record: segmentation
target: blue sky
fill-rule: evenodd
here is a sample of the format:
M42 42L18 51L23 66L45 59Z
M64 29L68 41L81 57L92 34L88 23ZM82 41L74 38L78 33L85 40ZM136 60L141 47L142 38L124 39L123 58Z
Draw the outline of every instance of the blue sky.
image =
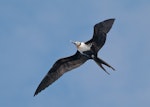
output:
M1 73L0 78L0 107L45 107L49 106L54 107L69 107L67 106L76 107L101 107L99 106L108 107L149 107L150 103L149 101L150 97L150 67L149 69L150 61L150 35L149 31L150 19L150 0L80 0L71 1L69 0L23 0L1 0L0 3L0 69ZM40 82L57 59L71 55L76 52L76 48L69 42L70 40L87 41L92 37L94 24L109 18L116 18L115 22L111 30L108 34L108 37L106 43L99 53L99 56L115 68L115 72L110 69L105 67L112 75L108 75L93 62L95 61L89 61L82 66L65 74L57 81L37 96L33 97L34 92Z

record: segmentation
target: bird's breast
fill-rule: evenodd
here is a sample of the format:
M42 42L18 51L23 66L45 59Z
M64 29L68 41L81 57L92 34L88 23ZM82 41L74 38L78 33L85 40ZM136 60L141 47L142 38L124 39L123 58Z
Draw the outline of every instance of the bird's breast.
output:
M80 43L82 44L78 47L78 51L81 53L83 53L85 51L89 51L91 48L91 46L84 44L86 43Z

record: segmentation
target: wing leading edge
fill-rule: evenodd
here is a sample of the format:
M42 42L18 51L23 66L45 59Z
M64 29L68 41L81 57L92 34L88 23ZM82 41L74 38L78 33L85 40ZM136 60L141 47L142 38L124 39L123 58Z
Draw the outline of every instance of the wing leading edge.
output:
M109 19L102 22L98 23L94 26L94 31L92 39L90 39L90 40L85 43L87 44L92 44L92 48L95 53L96 53L102 48L105 43L107 34L110 30L113 24L115 19Z
M44 78L39 85L35 92L34 96L36 95L50 85L63 75L64 73L78 67L84 63L88 60L88 58L84 56L77 51L76 54L75 54L72 56L60 59L55 62L55 63Z

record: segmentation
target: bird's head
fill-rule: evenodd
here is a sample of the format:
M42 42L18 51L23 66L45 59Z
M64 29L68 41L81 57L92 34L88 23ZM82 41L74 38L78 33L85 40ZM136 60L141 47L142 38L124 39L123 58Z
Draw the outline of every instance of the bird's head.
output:
M70 42L72 43L78 48L81 44L81 42L77 41L76 42L72 41Z

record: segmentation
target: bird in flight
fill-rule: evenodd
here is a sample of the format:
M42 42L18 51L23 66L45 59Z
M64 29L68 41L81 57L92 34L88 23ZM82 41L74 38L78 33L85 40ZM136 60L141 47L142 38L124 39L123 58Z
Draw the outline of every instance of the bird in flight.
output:
M113 70L115 70L115 69L103 60L98 57L97 54L98 52L102 47L105 43L107 34L110 30L115 20L116 19L109 19L98 23L94 26L94 31L93 36L90 40L86 42L81 42L77 41L75 42L71 42L77 47L77 51L74 55L64 58L62 58L56 61L49 71L43 79L36 90L34 94L34 96L36 95L50 85L63 75L65 73L80 66L86 62L87 60L91 59L95 61L107 74L109 74L106 70L102 65L103 65L107 66Z

